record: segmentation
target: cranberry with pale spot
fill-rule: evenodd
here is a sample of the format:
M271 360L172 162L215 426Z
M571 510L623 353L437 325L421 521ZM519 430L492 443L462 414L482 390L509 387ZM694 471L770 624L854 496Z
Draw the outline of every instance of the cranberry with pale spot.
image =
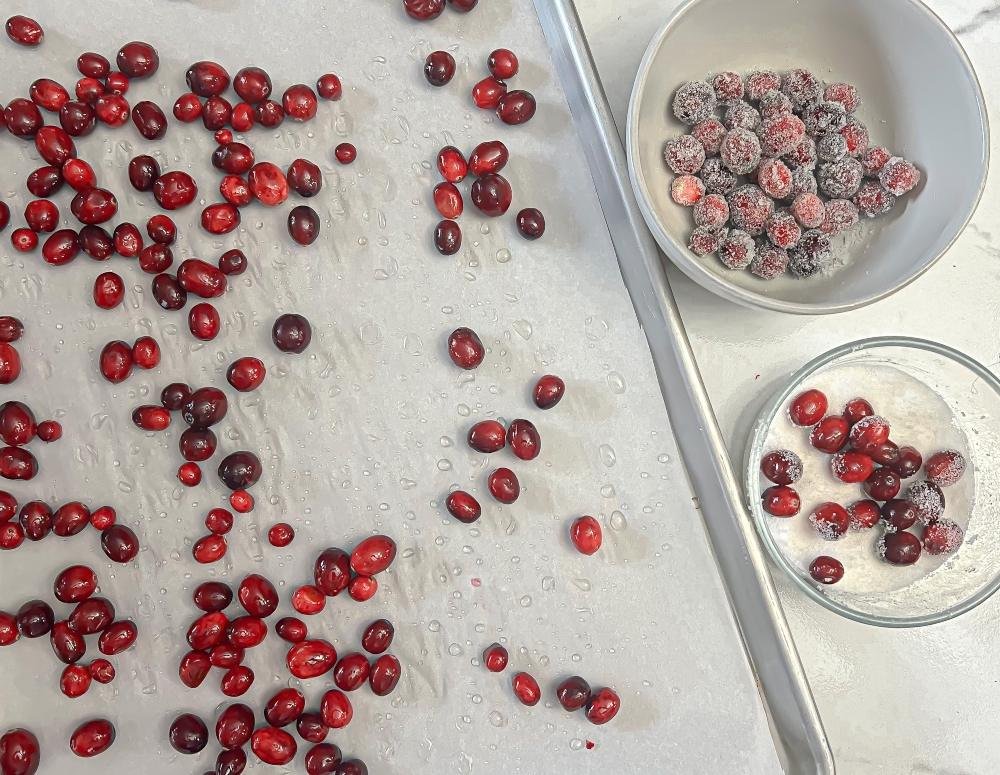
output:
M453 183L457 183L465 178L469 170L469 164L459 149L452 146L446 146L440 150L437 159L437 167L439 172L446 181Z

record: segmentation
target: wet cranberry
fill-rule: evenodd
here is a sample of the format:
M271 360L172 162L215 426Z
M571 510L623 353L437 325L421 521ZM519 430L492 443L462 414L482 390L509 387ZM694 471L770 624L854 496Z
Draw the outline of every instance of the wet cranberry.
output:
M19 228L11 232L11 242L14 249L22 253L32 251L37 247L38 237L36 233L27 228Z
M94 594L98 581L96 574L91 568L83 565L74 565L63 570L56 578L53 588L56 598L62 603L76 603L88 598Z
M269 162L261 162L254 165L250 170L248 176L248 184L253 195L263 204L267 206L278 206L288 198L288 182L280 168Z
M10 343L19 340L23 334L24 326L21 320L15 317L3 314L0 318L0 343Z
M202 104L198 97L191 93L185 93L176 100L173 107L173 114L177 120L187 123L191 123L201 117L203 110Z
M126 94L130 85L130 79L123 73L115 71L108 74L105 79L105 87L110 95L120 96Z
M103 56L97 53L91 52L83 52L77 59L77 69L82 75L99 79L107 76L110 71L110 62Z
M449 494L446 500L446 506L450 514L461 522L468 524L475 522L480 518L482 511L479 502L470 494L462 490L456 490Z
M139 155L130 160L128 167L128 174L131 185L138 191L151 191L160 175L160 168L158 162L153 157L146 155Z
M885 419L874 415L870 415L857 421L850 430L850 442L852 447L857 450L863 450L883 444L889 440L890 426Z
M203 211L201 217L201 224L203 229L211 234L217 235L232 232L239 224L241 220L239 209L229 202L225 203L218 203L207 206Z
M70 749L77 757L86 758L96 756L106 751L114 742L116 735L115 726L107 719L94 719L83 723L75 729L70 738Z
M64 181L77 192L83 191L96 186L96 175L93 169L87 162L72 157L63 164L61 171Z
M800 426L811 426L819 422L826 412L828 407L828 400L823 393L812 388L800 394L794 398L789 408L789 416L793 423Z
M278 596L276 590L269 580L258 574L252 574L245 577L241 583L238 592L239 601L249 615L259 618L265 618L274 613L278 605Z
M501 48L493 51L489 56L487 61L487 65L492 75L499 80L506 80L512 78L517 74L519 66L518 60L515 54L508 49Z
M173 275L162 273L153 278L152 294L161 308L168 310L178 310L183 308L187 301L187 293Z
M561 401L565 392L565 382L557 376L553 375L545 375L538 380L533 390L533 399L536 406L541 409L546 410L554 407Z
M253 106L245 102L240 102L233 106L231 111L230 124L235 131L242 133L248 132L255 125L255 111Z
M913 526L916 522L919 515L918 508L913 502L903 499L893 499L886 502L881 508L881 517L893 528L898 531L905 530Z
M115 610L112 604L106 598L96 597L90 597L78 603L68 618L69 625L72 630L82 635L90 635L102 632L114 622Z
M210 61L197 61L187 69L185 77L189 88L194 93L202 97L209 97L222 94L229 85L230 81L229 75L225 69L217 63Z
M42 78L33 81L29 88L29 97L40 107L51 112L57 112L70 99L70 95L62 85L52 79Z
M574 521L570 529L570 537L574 545L579 552L586 555L592 555L600 549L602 542L602 529L599 522L591 516L582 516Z
M489 76L475 84L472 90L472 96L474 104L481 109L493 109L498 107L501 99L507 92L507 86L503 82L496 79L495 77Z
M21 728L14 728L6 731L0 738L0 771L5 775L33 775L37 772L41 756L41 750L37 738L28 730Z
M351 569L356 573L363 576L374 576L388 568L395 558L397 549L395 542L386 535L375 535L365 539L356 546L351 555L350 562Z
M231 141L218 147L212 154L212 162L215 167L229 174L241 175L247 172L253 167L255 160L253 152L248 146L243 143Z
M317 91L319 96L327 100L335 101L341 99L342 93L342 84L340 79L336 74L328 73L321 76L317 81Z
M863 500L853 503L848 507L848 511L850 522L850 527L854 530L863 530L872 528L877 524L880 518L880 509L877 502L870 500Z
M275 624L275 631L280 638L290 643L299 643L305 640L308 636L308 632L306 624L297 618L291 617L284 617Z
M249 492L243 491L235 491L230 494L229 498L230 506L239 513L248 513L253 510L255 503L253 496Z
M155 181L153 187L153 194L158 204L165 210L175 210L190 204L196 196L198 189L196 183L187 173L180 171L172 171L160 175Z
M445 180L452 183L458 183L466 177L469 168L468 163L465 158L459 150L453 146L446 146L439 152L437 160L437 167L440 173Z
M366 628L361 641L363 648L370 653L375 654L381 654L386 651L392 642L394 634L394 627L387 619L380 619L373 622Z
M171 417L169 411L160 406L150 405L137 407L132 414L132 420L135 425L141 429L149 431L161 431L169 427Z
M441 87L450 82L456 73L456 63L454 57L446 51L435 51L427 56L424 66L424 74L426 79L432 86Z
M246 67L238 71L233 80L233 88L240 98L248 103L254 104L262 102L270 96L272 89L272 84L267 72L258 67Z
M180 753L189 755L198 753L206 747L209 735L207 727L202 719L194 714L186 713L176 717L171 724L169 731L169 740L172 747Z
M896 459L887 465L903 479L909 478L916 475L920 471L923 461L921 454L915 447L907 446L899 447Z
M463 327L454 330L449 337L448 344L448 351L452 361L461 368L468 370L478 367L482 362L485 356L485 349L478 335L471 329Z
M219 561L226 553L228 549L228 545L224 537L212 534L213 535L204 536L197 540L192 547L192 556L198 563L205 564L210 564Z
M132 357L136 366L145 369L151 369L156 367L159 363L161 356L160 348L156 340L148 336L138 337L133 344L132 349Z
M226 638L229 621L225 614L218 612L210 612L202 615L191 624L185 637L191 648L198 650L208 650L224 642Z
M264 763L274 765L285 765L294 759L297 749L297 745L291 735L283 730L272 727L265 727L255 731L252 736L251 743L251 750Z
M183 656L179 664L179 677L182 683L190 688L197 688L206 678L212 667L208 653L202 651L192 650Z
M118 210L117 200L111 192L100 188L92 188L87 190L78 192L74 197L71 203L71 210L76 218L83 224L99 224L107 221L114 217Z
M88 691L92 682L92 678L88 670L84 667L76 665L70 665L65 668L62 673L60 679L60 690L66 697L73 698L80 697Z
M810 434L810 442L815 449L832 454L838 452L847 444L850 427L847 421L841 416L831 415L821 420L812 430Z
M130 42L122 47L118 52L116 58L116 63L120 71L131 78L143 78L153 75L159 67L159 59L156 50L146 42Z
M44 123L39 109L32 101L25 98L15 98L4 108L4 120L10 133L20 138L33 138Z
M136 226L130 223L121 223L115 228L113 239L115 252L124 257L131 258L138 256L141 251L143 246L143 242L141 234Z
M134 124L141 135L148 140L158 139L164 136L167 130L167 119L161 109L154 103L150 101L140 101L133 106L131 115Z
M600 688L593 693L586 707L586 715L588 720L595 725L602 725L612 720L617 714L620 708L620 699L617 693L609 688Z
M401 676L401 666L398 659L392 655L386 654L379 657L371 667L368 679L370 687L376 696L385 696L391 693L396 687Z
M84 655L86 651L86 646L83 636L72 629L67 622L56 622L53 626L50 633L50 642L54 652L59 660L66 664L72 664L78 662Z
M217 718L215 730L217 739L222 747L227 750L237 749L245 745L250 740L255 724L254 712L249 706L239 703L227 705Z
M52 232L58 224L59 212L55 204L46 199L32 200L25 206L24 217L29 228L36 232Z
M293 528L288 523L276 523L269 528L268 533L268 540L271 545L280 548L288 546L294 539L295 533Z
M378 590L378 582L375 578L364 576L357 576L352 578L348 586L348 594L355 602L365 602L374 597Z
M68 101L60 109L59 114L60 126L70 136L75 137L87 135L93 130L98 115L96 107L100 102L102 106L101 115L107 115L107 102L101 102L106 99L102 96L96 99L93 107L86 103L78 101ZM115 126L122 125L120 120ZM128 115L126 102L126 120ZM114 120L118 121L116 113ZM108 121L104 123L112 123Z
M187 291L203 298L217 298L225 292L227 285L226 276L215 266L199 259L187 259L178 267L177 278L181 286Z
M921 542L914 534L904 531L886 533L879 545L879 553L888 563L896 565L912 565L918 560L921 553Z
M484 214L491 217L497 217L506 213L512 203L512 192L509 182L500 175L488 173L472 183L471 198L474 205Z
M231 512L225 509L219 508L213 508L207 514L205 520L205 525L209 532L218 535L223 535L230 532L234 524L234 518Z
M528 122L534 115L536 111L536 102L534 97L531 93L524 90L509 91L501 97L497 109L497 115L503 122L509 125L518 125Z
M295 722L303 712L305 705L305 698L301 692L293 688L287 688L279 691L270 698L266 704L264 714L267 723L274 727L283 727Z
M219 269L226 275L239 275L246 271L248 261L244 253L236 248L225 252L220 256L218 264Z
M280 104L272 100L266 100L256 105L255 110L256 119L264 128L272 128L281 124L284 119L284 110Z
M441 15L445 6L445 0L403 0L403 6L406 13L412 18L421 21L425 21L434 19Z
M353 707L347 695L338 690L330 690L324 694L321 704L321 714L324 724L332 729L339 729L348 725L353 717Z
M239 666L229 669L222 677L220 681L220 689L225 696L232 697L236 697L241 696L249 690L255 679L255 675L251 668L240 664Z
M335 596L341 593L347 586L350 580L350 556L341 549L334 547L323 550L317 558L314 565L314 578L316 586L328 596Z
M74 88L75 95L79 104L84 104L89 106L95 104L97 99L106 94L106 88L102 82L93 78L85 77L78 80Z
M116 127L122 126L128 121L131 111L128 101L119 95L113 94L108 94L98 97L93 106L93 112L98 120L107 126ZM61 112L60 119L63 126L70 134L74 133L64 120ZM77 133L85 134L89 129Z
M32 18L21 15L13 15L6 20L5 29L8 36L12 41L20 45L28 47L38 46L44 40L44 31L40 24Z
M317 165L305 159L296 159L289 166L286 177L288 184L301 196L308 198L315 196L322 189L322 173Z
M295 678L304 679L313 678L324 674L332 669L336 662L337 656L335 648L324 640L306 640L292 646L289 650L286 657L286 664L289 670ZM328 725L332 726L327 720Z
M217 449L217 439L214 433L208 428L202 429L188 428L181 435L179 442L179 449L183 458L188 461L197 462L202 462L211 458Z
M105 379L116 384L126 380L131 372L133 364L132 349L124 342L117 340L106 344L102 350L99 362L101 372Z
M520 486L517 478L513 471L507 468L498 468L489 475L488 480L488 487L491 494L496 500L502 503L507 504L513 503L519 497L520 491Z
M466 13L472 10L478 4L479 0L447 0L453 9L463 13Z
M438 211L444 218L451 219L457 218L462 214L464 207L463 199L459 190L456 185L448 182L438 183L433 190L433 197L435 205Z
M531 460L537 457L541 449L540 437L535 427L530 421L522 419L516 419L509 426L507 432L507 442L516 456L523 460Z
M471 448L483 453L492 453L504 448L506 441L506 430L502 424L495 420L486 420L475 424L470 430L468 436L468 443Z
M789 486L775 486L767 489L762 494L761 500L763 510L770 515L778 517L791 517L798 513L802 502L797 492Z
M287 88L282 97L282 107L286 116L295 121L309 121L315 116L317 109L317 100L315 92L308 86L303 84L297 84Z
M139 552L139 542L135 533L129 528L120 524L115 524L102 531L101 540L102 549L108 558L115 562L123 564L132 560Z
M78 241L82 250L95 260L103 261L111 257L115 251L113 238L105 229L96 225L86 225L79 230Z
M38 424L37 435L40 440L47 443L56 441L62 437L62 426L58 421L52 420L46 420Z
M436 225L434 236L434 244L438 251L443 255L453 255L459 251L462 244L462 232L460 227L455 221L449 220L442 220Z
M61 506L54 512L52 527L55 534L61 537L66 537L78 534L88 526L90 515L89 509L83 504L78 501L72 501Z
M556 692L557 699L565 711L574 712L586 706L591 698L592 692L589 683L580 676L570 676L558 685Z
M301 354L310 345L312 333L310 324L302 315L287 313L278 317L272 327L272 341L281 352Z
M852 425L867 417L874 415L874 410L871 404L866 400L862 398L855 398L848 402L845 406L843 414L846 420Z
M265 640L268 632L267 627L263 619L251 616L239 617L232 621L227 629L226 634L229 643L235 647L245 649L254 648ZM244 674L243 676L235 675L231 680L238 682L245 682L248 678L247 687L253 680L253 676Z
M209 581L201 584L194 590L193 601L198 608L205 612L223 611L232 601L233 595L231 588L223 582Z
M22 402L10 401L0 404L0 437L6 445L15 446L21 446L28 443L35 437L36 429L36 424L34 415L30 408Z
M227 175L222 178L219 189L222 196L229 204L238 207L244 207L250 204L253 198L253 195L248 184L243 178L233 175Z
M521 672L514 675L512 679L512 687L515 695L521 703L527 706L533 706L537 704L541 697L541 690L536 680L527 673Z
M99 658L92 661L88 667L88 670L93 680L101 684L107 684L112 682L116 676L116 671L111 662L106 659Z
M323 592L313 585L304 585L295 590L291 598L292 606L296 612L305 615L315 615L321 612L325 608L326 602L326 597Z
M4 342L0 342L0 384L10 384L17 379L21 371L21 366L20 357L17 351L11 344Z
M863 452L871 457L874 461L880 465L892 467L899 457L899 447L893 442L888 440L879 444L866 447Z
M46 635L51 631L54 621L54 615L51 608L46 602L35 599L24 603L18 610L15 616L19 633L26 638L37 638Z
M221 481L231 490L247 489L258 481L262 472L262 468L258 457L251 452L242 451L231 454L224 458L218 467L218 474Z
M113 272L106 272L99 275L95 279L93 291L93 297L96 305L103 309L112 309L120 304L124 296L124 281L119 275Z
M147 232L149 236L154 242L165 245L169 245L173 243L176 237L176 226L173 220L168 216L162 214L158 214L151 217L147 222Z
M59 190L63 183L61 168L49 165L36 169L29 174L26 180L26 186L28 190L33 196L40 197L46 197L50 196Z
M543 214L537 208L525 208L518 213L517 218L517 224L519 232L527 239L532 240L540 238L545 233L545 222Z
M345 165L348 165L354 162L357 156L357 149L352 143L341 143L336 146L334 150L334 155L338 162Z
M361 687L368 679L371 667L366 656L360 653L350 653L343 656L335 666L334 675L334 681L338 688L346 692L354 691Z
M296 243L303 245L310 245L318 238L320 230L320 223L318 213L307 205L299 205L292 209L288 215L287 226L289 234Z
M307 775L335 775L342 758L341 750L335 744L321 743L312 747L305 755L304 764ZM327 728L323 725L324 736ZM304 739L310 740L304 735Z
M850 519L848 511L838 504L831 502L825 502L816 507L808 518L821 537L827 540L838 540L848 531L850 524Z
M961 479L966 469L967 465L965 457L956 450L944 450L933 454L926 462L924 467L928 481L940 487L951 486Z
M9 522L0 524L0 550L10 550L15 549L22 544L25 537L23 528L17 523Z
M883 502L891 500L897 496L901 487L901 480L898 474L887 468L881 468L874 471L872 475L864 482L863 488L867 495L874 500Z
M43 126L36 133L34 139L36 148L41 156L48 164L60 166L68 160L76 155L75 146L69 134L61 128L53 126Z

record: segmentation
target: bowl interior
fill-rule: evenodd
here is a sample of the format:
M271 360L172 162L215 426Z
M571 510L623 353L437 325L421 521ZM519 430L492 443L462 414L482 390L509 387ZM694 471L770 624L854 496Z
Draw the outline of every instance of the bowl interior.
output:
M630 162L644 213L662 248L696 281L731 299L794 312L834 311L863 305L891 292L925 271L961 232L978 203L988 167L988 128L981 92L966 55L942 22L915 0L696 0L683 7L651 47L640 73L630 112ZM743 73L760 68L782 70L805 66L824 80L853 82L864 100L856 115L869 129L873 142L915 162L925 175L920 187L902 199L889 215L865 222L835 242L844 265L828 275L800 281L788 274L768 283L744 271L727 270L714 255L698 258L685 247L693 225L690 211L674 204L668 195L672 174L662 159L663 142L687 131L670 110L671 97L680 85L726 69Z
M747 499L763 541L774 558L807 593L829 607L856 620L891 626L908 626L941 621L976 605L1000 585L1000 519L996 495L1000 481L1000 458L995 451L1000 440L1000 385L983 367L942 346L915 340L878 340L866 346L847 345L807 366L763 413L755 428L748 453L746 479ZM965 453L970 464L963 479L944 490L946 502L945 516L965 528L966 539L955 554L934 556L924 553L915 565L897 568L881 561L875 552L882 528L849 533L837 541L823 541L806 517L819 502L832 500L845 506L864 497L859 486L840 483L831 475L826 457L808 447L808 429L795 427L786 416L790 398L813 386L828 395L832 414L855 396L865 396L892 425L892 437L898 444L912 444L926 456L940 449L955 448ZM759 493L771 484L759 474L760 459L767 451L790 448L804 460L804 476L795 486L802 498L801 513L785 520L762 512ZM823 587L808 576L809 563L818 555L832 555L843 562L846 574L840 583ZM922 479L922 472L903 482L902 498L907 486ZM921 535L919 524L911 532Z

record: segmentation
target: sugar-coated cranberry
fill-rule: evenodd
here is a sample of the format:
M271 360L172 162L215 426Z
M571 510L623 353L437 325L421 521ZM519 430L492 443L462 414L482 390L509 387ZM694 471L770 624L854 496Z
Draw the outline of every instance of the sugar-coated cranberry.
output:
M778 485L766 489L761 496L762 507L765 512L775 517L790 517L795 515L799 512L801 505L801 500L797 492L789 486Z
M577 551L585 555L593 555L600 549L603 537L601 525L593 516L582 516L573 521L570 530L570 538Z
M891 153L885 147L870 147L862 154L860 158L866 177L877 178L882 170L889 161L893 158Z
M812 446L821 451L831 454L838 452L846 446L850 430L849 424L842 416L830 415L821 420L812 430L810 434L810 442Z
M675 117L683 123L689 125L694 125L711 117L717 106L717 99L714 88L709 84L703 81L692 81L686 83L679 88L675 94L672 103L672 110Z
M767 453L761 460L760 469L762 474L773 483L781 485L791 485L801 478L803 471L802 461L797 454L789 450L777 450Z
M905 498L915 506L916 516L923 524L929 524L935 522L943 516L946 503L944 494L939 486L930 481L921 481L910 485L906 491Z
M850 431L850 442L853 449L862 450L879 445L889 440L890 426L884 418L876 415L869 415L856 421Z
M846 483L860 483L866 480L874 470L874 462L868 455L855 451L848 451L835 454L831 459L831 470L835 477Z
M958 524L950 520L940 520L926 526L923 531L922 540L923 549L929 554L934 555L948 554L956 551L964 540L964 531Z
M874 500L883 502L891 500L897 496L901 487L900 476L890 469L884 467L875 470L872 474L863 484L863 488L867 495Z
M446 508L453 517L464 523L472 523L478 520L482 513L480 505L476 498L469 493L462 490L457 490L450 493L446 500Z
M878 217L889 212L895 204L896 197L885 189L879 182L871 180L865 180L861 185L851 201L856 206L860 213L870 218Z
M840 134L846 139L848 154L853 157L861 156L867 149L870 143L870 134L866 126L852 116L840 130Z
M795 248L801 238L802 231L792 214L785 210L779 210L770 216L765 225L765 232L772 245L785 249Z
M434 51L427 56L424 65L424 74L426 79L432 86L441 87L450 82L455 75L456 65L454 57L448 51Z
M831 502L825 502L816 507L810 515L809 520L820 536L826 540L837 540L847 533L850 525L850 518L847 510L838 504Z
M849 517L851 529L857 531L869 529L875 526L881 517L879 504L872 500L862 500L852 503L847 509Z
M921 542L914 534L904 531L886 533L878 544L878 551L880 555L886 562L896 565L912 565L918 560L921 553Z
M529 674L524 672L519 672L512 677L512 687L515 695L521 703L527 706L533 706L537 704L541 698L541 690L535 678Z
M965 456L953 448L935 453L928 458L924 466L926 476L929 481L940 487L950 486L958 482L963 476L967 466Z
M83 723L75 729L70 738L70 749L77 757L88 758L104 753L114 742L116 735L115 727L111 721L104 719L94 719Z
M469 167L468 163L460 150L452 146L445 146L439 153L437 159L437 167L440 173L445 180L452 183L457 183L464 179L468 173Z

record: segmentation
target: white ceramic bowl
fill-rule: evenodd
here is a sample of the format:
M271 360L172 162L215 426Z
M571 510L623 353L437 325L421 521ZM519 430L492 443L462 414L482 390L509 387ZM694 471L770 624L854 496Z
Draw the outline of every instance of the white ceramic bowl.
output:
M708 290L738 303L798 314L833 313L861 307L892 294L925 272L955 242L974 212L985 185L989 160L988 118L981 89L967 55L946 25L918 0L690 0L682 5L653 39L640 66L628 113L627 146L630 175L645 219L661 248L682 271ZM673 204L668 191L673 176L661 157L665 140L687 131L669 110L673 94L685 81L704 79L721 70L785 69L807 67L824 80L854 83L864 101L856 114L869 128L873 142L915 162L924 174L922 185L899 201L890 214L874 220L862 218L862 225L839 241L845 264L830 274L802 280L787 274L770 282L724 267L714 255L699 258L686 247L693 224L690 210Z

